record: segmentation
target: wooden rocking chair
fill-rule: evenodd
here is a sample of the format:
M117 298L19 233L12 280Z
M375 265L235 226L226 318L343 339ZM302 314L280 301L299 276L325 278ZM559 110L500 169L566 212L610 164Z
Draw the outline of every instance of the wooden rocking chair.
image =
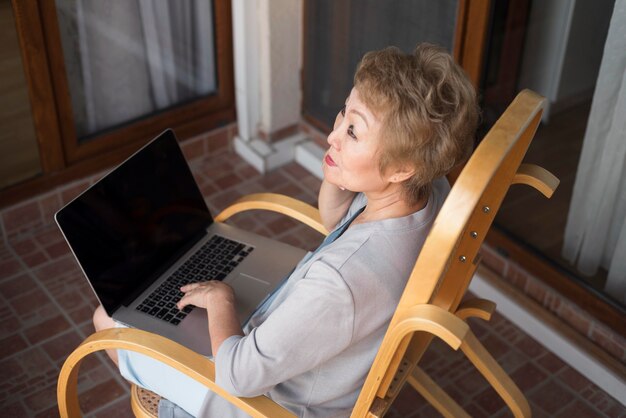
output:
M419 367L419 361L435 335L454 349L460 349L482 374L502 398L516 417L530 417L530 406L523 394L473 334L466 322L467 317L480 317L488 321L495 307L493 303L479 298L460 303L480 260L479 249L510 185L520 183L531 185L549 198L558 184L558 179L540 167L521 163L540 121L543 105L543 98L526 89L519 94L479 145L456 180L422 249L352 413L351 417L382 417L393 402L402 386L407 382L418 391L445 417L465 417L470 416ZM58 385L58 402L61 417L80 416L77 389L78 366L83 357L93 352L108 349L124 349L140 352L165 363L192 377L252 416L274 418L295 416L266 397L238 398L229 394L215 384L214 362L178 344L157 335L134 329L111 329L96 333L86 339L67 359L61 370ZM224 221L236 213L253 209L263 209L283 213L307 224L323 234L327 233L315 208L285 196L265 194L244 197L222 212L215 220ZM132 387L132 406L136 416L155 416L158 399L143 389Z

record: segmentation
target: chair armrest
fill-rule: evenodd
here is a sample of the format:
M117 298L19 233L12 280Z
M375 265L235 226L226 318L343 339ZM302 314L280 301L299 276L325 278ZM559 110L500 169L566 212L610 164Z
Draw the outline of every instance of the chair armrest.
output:
M477 317L487 321L489 321L496 308L496 304L494 302L480 298L475 298L462 302L455 313L456 316L464 320L466 320L471 317Z
M95 333L90 336L68 356L60 372L57 389L57 396L60 413L62 417L77 417L81 416L78 400L77 385L79 365L84 357L94 352L107 349L123 349L140 353L162 362L170 366L205 385L212 391L254 417L278 418L295 418L295 415L270 399L264 396L249 398L241 398L231 395L215 383L215 366L213 361L173 341L161 336L141 330L126 328L112 328Z
M221 212L215 217L215 221L219 222L223 222L235 214L246 211L259 209L277 212L291 217L303 223L316 230L322 234L327 235L328 231L322 223L318 209L304 202L284 195L272 193L260 193L243 196Z
M543 168L534 164L529 164L525 163L520 165L513 179L511 184L525 184L530 186L542 193L545 197L550 198L560 183L560 180L551 173Z

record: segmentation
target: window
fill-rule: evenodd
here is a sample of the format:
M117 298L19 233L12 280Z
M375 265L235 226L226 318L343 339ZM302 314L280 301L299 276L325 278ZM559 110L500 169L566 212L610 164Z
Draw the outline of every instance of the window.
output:
M101 2L97 0L67 0L24 2L14 0L13 6L41 159L42 175L27 182L1 191L10 200L19 198L81 174L110 166L166 128L174 128L181 139L235 120L230 0L192 0L172 2L135 1L121 2Z

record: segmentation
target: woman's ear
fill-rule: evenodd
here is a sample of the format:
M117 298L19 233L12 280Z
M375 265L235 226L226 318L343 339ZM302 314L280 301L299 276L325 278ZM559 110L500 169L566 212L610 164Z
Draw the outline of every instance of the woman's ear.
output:
M402 167L400 168L395 170L388 178L390 182L395 183L400 183L410 178L415 174L416 170L413 168L406 167Z

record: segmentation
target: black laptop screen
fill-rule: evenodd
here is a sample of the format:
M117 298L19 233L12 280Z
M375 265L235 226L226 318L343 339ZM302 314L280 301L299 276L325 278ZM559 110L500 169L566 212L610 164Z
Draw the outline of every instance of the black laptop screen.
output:
M100 300L109 315L122 304L129 303L171 265L181 255L193 245L211 223L212 218L172 132L168 130L151 142L57 213L56 219Z

